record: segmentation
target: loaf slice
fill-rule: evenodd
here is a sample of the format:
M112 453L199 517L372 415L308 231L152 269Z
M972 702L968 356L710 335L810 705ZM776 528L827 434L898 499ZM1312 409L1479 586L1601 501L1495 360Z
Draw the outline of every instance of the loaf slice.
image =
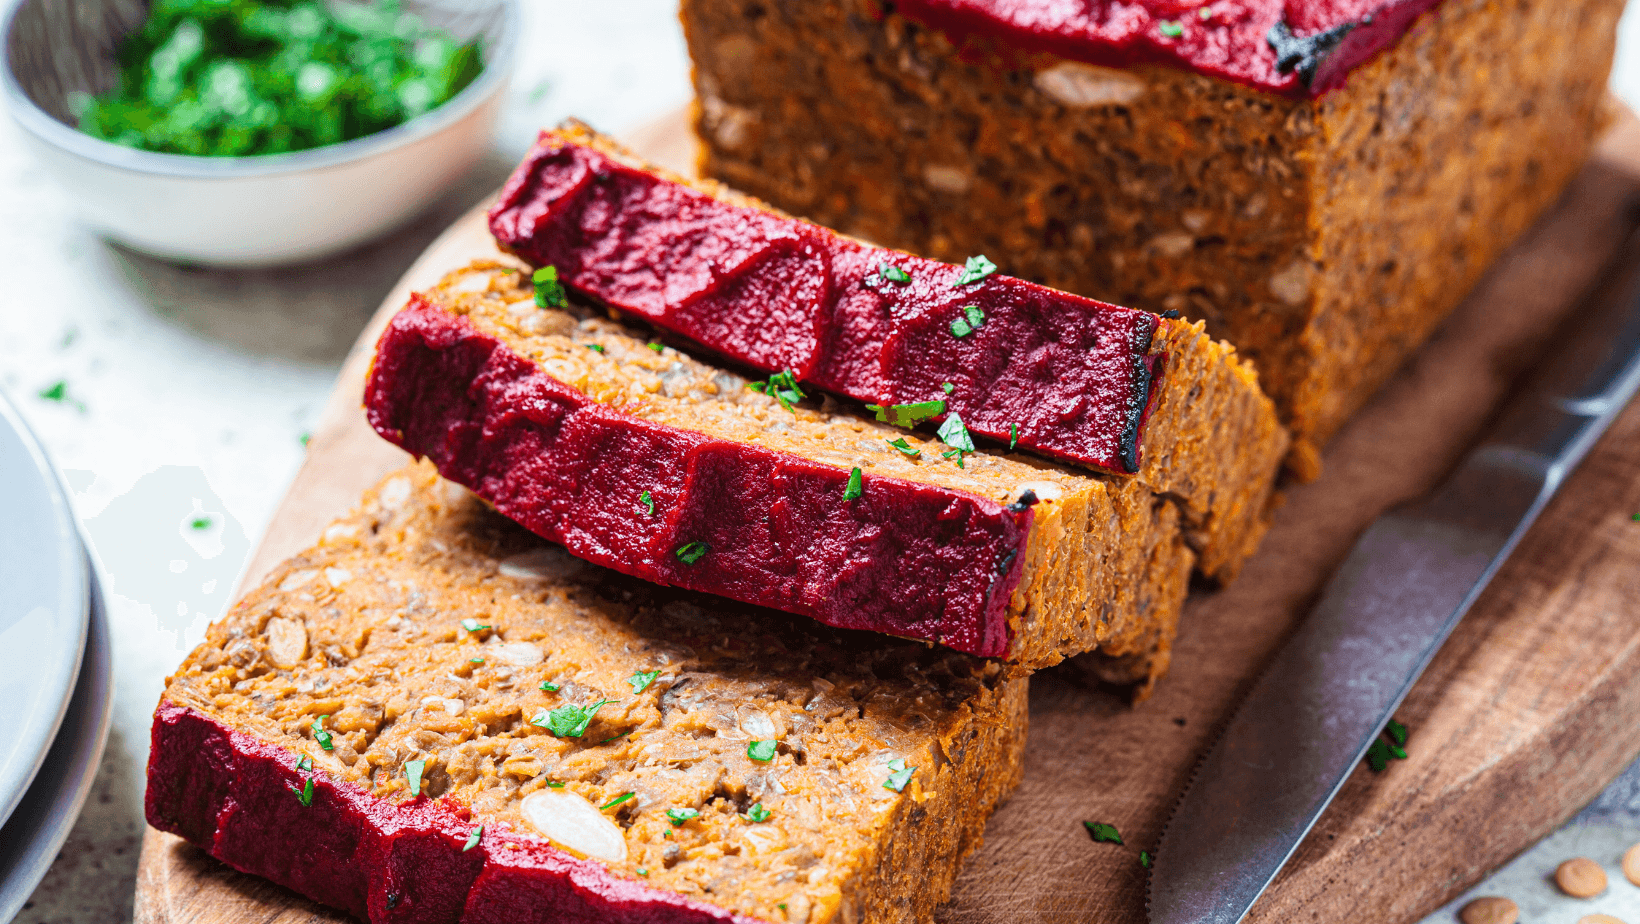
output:
M1034 669L1095 648L1113 656L1140 655L1134 680L1161 674L1195 556L1184 538L1176 504L1132 478L1074 472L1030 457L960 452L885 423L749 389L745 380L650 340L586 307L544 308L536 303L528 274L498 263L477 263L418 296L391 320L378 345L367 385L367 414L378 434L420 456L528 528L595 563L655 582L701 590L809 616L828 624L919 639Z
M1026 729L1026 682L989 663L944 649L825 628L812 622L648 584L581 562L512 524L422 463L390 477L314 547L283 564L233 608L169 679L154 719L146 801L148 823L184 837L232 867L273 880L370 922L776 922L926 921L948 893L958 862L980 844L985 819L1019 780Z
M713 183L695 184L643 162L578 122L544 133L490 211L490 226L501 246L537 267L551 266L559 282L624 313L635 315L757 370L788 373L804 384L854 398L889 420L892 407L937 400L936 423L955 413L972 435L1098 470L1138 475L1156 491L1178 498L1204 572L1222 580L1232 578L1263 532L1272 485L1287 440L1250 367L1196 326L1059 292L981 268L949 265L867 245L779 213Z
M694 67L704 173L793 212L862 238L950 261L981 251L1023 278L1150 311L1180 310L1250 358L1296 439L1290 465L1306 478L1318 472L1320 447L1470 290L1484 270L1556 197L1587 156L1598 128L1622 0L1253 0L1231 3L1061 3L1050 0L840 0L772 4L761 0L683 0L682 17Z

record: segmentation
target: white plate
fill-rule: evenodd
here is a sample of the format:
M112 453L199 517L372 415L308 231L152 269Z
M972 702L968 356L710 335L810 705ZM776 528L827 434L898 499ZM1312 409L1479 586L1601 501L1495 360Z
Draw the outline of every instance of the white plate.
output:
M93 570L89 630L82 667L69 706L57 736L45 758L35 782L0 831L0 921L9 921L19 912L49 868L69 834L91 788L109 732L112 698L111 655L105 601Z
M77 679L87 628L88 568L69 501L49 461L13 406L0 393L0 649L15 667L0 672L0 767L0 825L7 820L27 790L56 735Z

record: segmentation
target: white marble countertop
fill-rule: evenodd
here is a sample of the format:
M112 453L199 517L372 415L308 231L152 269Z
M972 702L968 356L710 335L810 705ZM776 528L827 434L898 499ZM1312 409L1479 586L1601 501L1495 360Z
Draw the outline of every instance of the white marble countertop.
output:
M179 268L113 247L77 225L69 200L29 158L10 119L0 120L0 258L8 283L0 313L0 386L20 408L65 474L111 591L116 684L113 731L94 791L68 844L18 920L26 924L129 921L141 824L142 768L146 760L148 720L166 674L201 636L207 621L223 611L241 568L302 458L302 437L316 418L347 349L395 280L443 227L497 186L531 143L537 128L573 114L616 134L636 128L688 101L688 62L672 0L621 0L617 3L529 0L522 49L492 157L429 213L390 237L338 258L286 269L233 272ZM1533 913L1526 920L1575 920L1579 914L1601 909L1640 924L1640 891L1617 875L1614 857L1598 856L1614 878L1608 895L1591 903L1571 903L1543 889L1543 878L1572 849L1607 850L1640 840L1640 770L1632 770L1571 828L1545 842L1474 894L1511 894ZM1626 17L1614 89L1632 104L1640 104L1640 8ZM39 393L65 381L67 401L52 401ZM203 533L186 527L201 512L215 524ZM1429 920L1451 921L1451 910Z

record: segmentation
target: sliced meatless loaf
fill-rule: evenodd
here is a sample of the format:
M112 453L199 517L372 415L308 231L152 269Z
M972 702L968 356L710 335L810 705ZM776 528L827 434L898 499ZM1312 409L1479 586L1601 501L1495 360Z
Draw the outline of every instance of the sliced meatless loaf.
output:
M588 560L650 581L714 593L813 617L827 624L925 640L1034 669L1095 648L1115 656L1139 655L1136 680L1161 674L1195 556L1182 532L1177 505L1133 478L1079 473L1025 456L962 452L909 431L798 400L778 385L774 396L748 388L745 380L664 346L588 308L537 305L527 273L496 263L480 263L452 274L393 318L377 347L365 395L369 421L383 437L434 462L445 476L469 487L504 514Z
M1577 172L1599 127L1621 0L1219 0L1212 2L1063 3L1052 0L833 0L785 4L758 0L684 0L682 14L694 67L704 174L846 233L947 261L982 252L1025 279L1125 305L1199 319L1250 359L1295 437L1291 468L1307 478L1318 471L1320 445L1404 360Z
M987 662L941 648L824 628L813 622L645 583L581 562L512 524L422 464L390 477L316 546L287 562L235 606L169 680L154 719L146 805L150 825L181 835L236 869L263 876L371 922L781 922L926 921L947 894L959 861L979 845L986 816L1019 781L1026 728L1026 682Z
M1001 274L978 260L960 267L866 245L779 213L713 183L695 184L646 164L578 122L544 134L489 212L491 228L501 246L538 267L551 266L559 282L610 307L645 319L735 361L884 409L937 399L942 405L933 422L955 413L973 435L1103 471L1140 475L1154 490L1179 498L1203 571L1221 580L1232 577L1263 531L1271 489L1287 441L1250 367L1194 326L1052 290Z

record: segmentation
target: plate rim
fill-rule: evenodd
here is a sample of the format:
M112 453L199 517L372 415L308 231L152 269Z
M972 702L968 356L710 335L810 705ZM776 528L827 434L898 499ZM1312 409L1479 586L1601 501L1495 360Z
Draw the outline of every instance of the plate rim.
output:
M36 713L25 717L6 752L25 755L19 764L20 772L9 780L0 778L0 825L4 824L23 801L39 773L65 719L82 670L90 626L92 566L65 485L43 446L8 393L0 388L0 423L16 435L46 490L47 500L56 517L62 578L55 597L65 613L79 612L80 618L70 622L75 635L68 643L73 647L59 678L47 673L44 684L60 683L60 689L46 695Z
M105 594L89 547L82 542L82 556L90 575L87 611L87 639L65 720L41 764L57 772L38 775L11 818L0 824L0 921L7 921L19 913L52 866L78 819L96 779L111 731L113 706L112 641Z

